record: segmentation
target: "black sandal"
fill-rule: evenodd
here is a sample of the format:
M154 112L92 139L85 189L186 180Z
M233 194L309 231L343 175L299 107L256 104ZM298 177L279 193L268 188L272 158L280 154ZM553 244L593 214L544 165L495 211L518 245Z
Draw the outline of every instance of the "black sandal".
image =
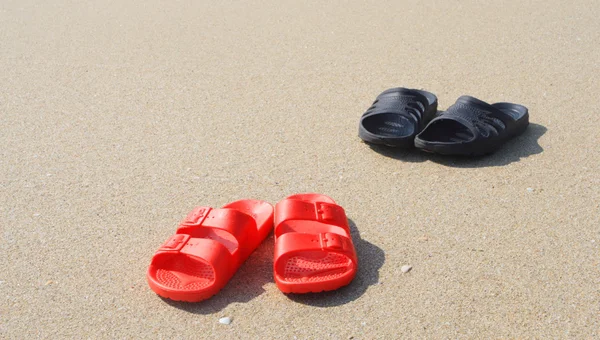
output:
M501 147L508 140L524 132L529 124L529 118L528 109L521 105L509 103L501 103L489 104L473 97L467 96L462 96L450 107L431 121L427 126L415 139L415 146L425 151L448 155L469 155L473 156L491 153Z
M410 148L414 147L414 138L433 117L437 111L437 97L431 93L420 90L401 88L393 88L385 91L378 96L372 106L362 115L359 126L359 136L363 141L374 144L381 144L396 147Z

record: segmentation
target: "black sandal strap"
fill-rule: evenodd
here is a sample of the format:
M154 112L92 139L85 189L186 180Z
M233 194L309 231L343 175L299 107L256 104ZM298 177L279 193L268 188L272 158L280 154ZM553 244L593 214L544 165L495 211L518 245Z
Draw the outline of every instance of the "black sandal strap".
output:
M514 123L514 119L505 113L491 105L473 97L467 96L462 96L450 107L436 118L432 120L432 123L439 120L453 120L463 125L467 128L478 138L487 138L491 136L498 136L501 132Z
M376 115L383 114L387 114L391 113L400 115L410 120L417 126L421 126L423 120L423 116L429 104L427 97L417 91L403 88L393 88L385 91L377 97L372 106L362 115L362 119Z

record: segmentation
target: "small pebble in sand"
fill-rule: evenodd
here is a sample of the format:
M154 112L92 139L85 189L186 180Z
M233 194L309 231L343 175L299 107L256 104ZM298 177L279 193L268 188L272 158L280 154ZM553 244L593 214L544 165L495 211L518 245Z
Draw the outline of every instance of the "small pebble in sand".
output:
M527 188L527 191L530 193L534 192L534 189L532 188Z
M219 319L219 323L223 324L228 325L232 322L231 318L227 317L224 317Z
M401 270L404 274L405 273L409 272L412 268L413 267L409 265L405 265L401 267Z

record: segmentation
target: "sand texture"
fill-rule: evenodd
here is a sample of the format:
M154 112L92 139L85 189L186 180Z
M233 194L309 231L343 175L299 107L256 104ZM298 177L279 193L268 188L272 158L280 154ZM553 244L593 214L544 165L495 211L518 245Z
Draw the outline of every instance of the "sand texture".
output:
M48 338L281 339L600 338L600 33L600 1L382 1L94 1L0 1L0 339ZM272 278L273 237L268 238L217 296L201 304L165 302L149 289L144 276L152 255L194 205L218 207L245 197L275 202L299 192L319 192L333 197L348 212L361 270L351 286L321 295L286 296L277 289ZM415 151L393 151L364 144L357 136L358 119L382 90L397 86L423 89L436 93L443 110L465 93L489 102L508 101L528 106L532 120L528 131L491 156L475 159L438 157ZM221 317L231 317L230 325L218 323ZM406 264L413 268L405 274L400 268Z

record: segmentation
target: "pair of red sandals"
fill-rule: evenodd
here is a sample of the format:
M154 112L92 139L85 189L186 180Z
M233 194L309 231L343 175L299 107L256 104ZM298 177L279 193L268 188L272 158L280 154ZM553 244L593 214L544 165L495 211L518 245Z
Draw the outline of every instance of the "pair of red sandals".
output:
M275 226L274 279L279 289L285 293L304 293L334 290L350 283L357 272L357 256L351 237L347 218L344 209L328 196L317 194L300 194L290 196L278 203L275 208L267 202L256 200L241 200L226 205L220 209L197 207L181 222L177 232L162 245L152 259L147 275L149 286L160 296L174 300L196 302L210 298L225 286L241 265L262 242Z

